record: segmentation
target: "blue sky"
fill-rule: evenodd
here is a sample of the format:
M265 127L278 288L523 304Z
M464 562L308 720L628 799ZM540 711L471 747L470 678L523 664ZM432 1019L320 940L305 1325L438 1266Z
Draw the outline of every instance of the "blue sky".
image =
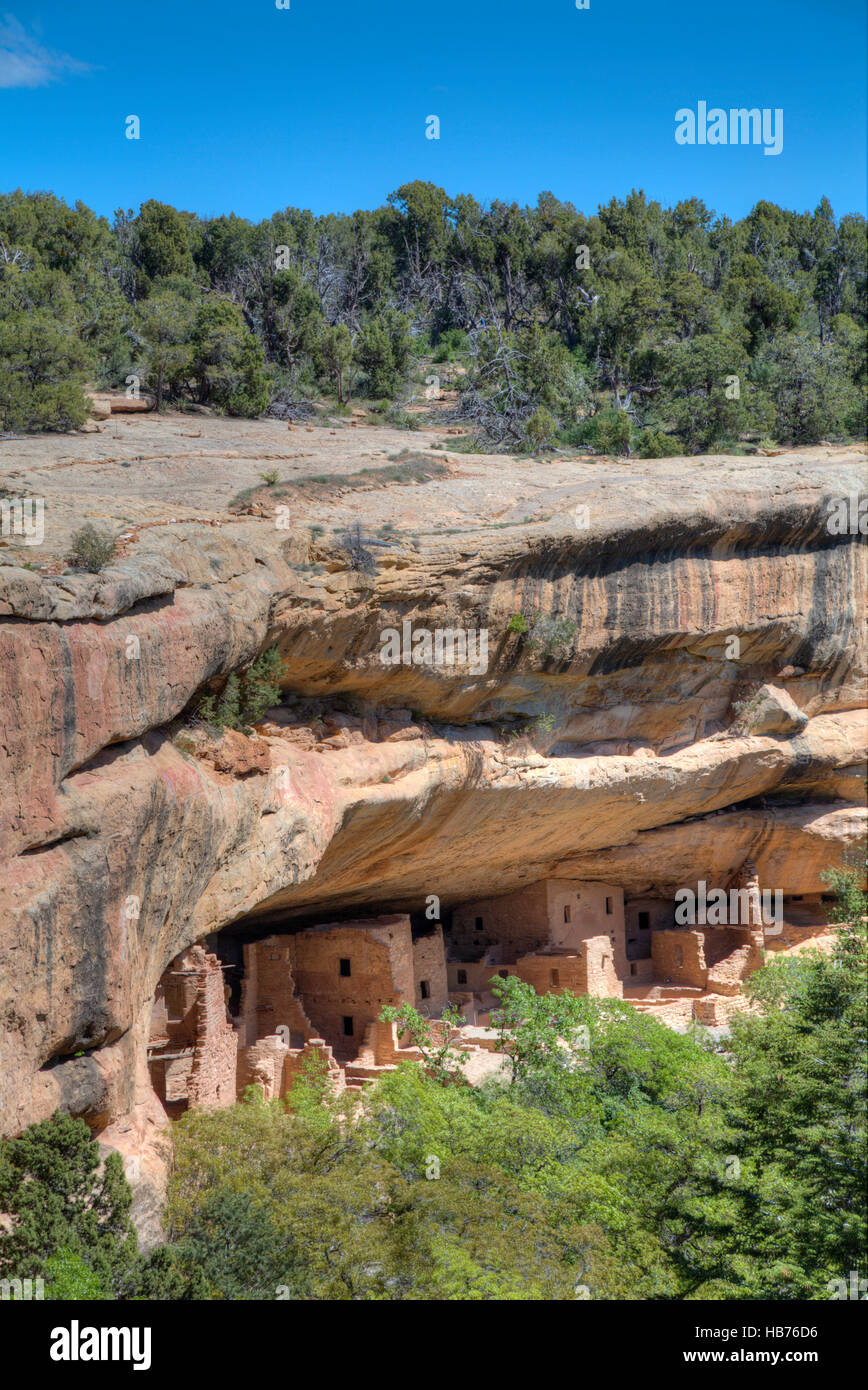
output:
M680 0L590 0L589 10L576 10L575 0L294 0L285 12L271 0L153 0L133 6L100 0L11 0L0 14L0 188L49 189L107 215L153 197L205 215L232 211L255 220L285 206L310 207L315 213L379 206L394 187L415 178L431 179L450 192L530 203L546 188L587 212L635 187L666 204L695 193L720 213L741 217L762 197L802 211L827 194L837 213L866 210L866 8L863 0L732 0L718 5ZM771 107L784 110L784 152L768 157L756 146L678 146L674 138L676 110L702 100L713 106ZM141 120L141 140L125 139L125 118L134 113ZM440 140L425 139L426 116L440 116Z

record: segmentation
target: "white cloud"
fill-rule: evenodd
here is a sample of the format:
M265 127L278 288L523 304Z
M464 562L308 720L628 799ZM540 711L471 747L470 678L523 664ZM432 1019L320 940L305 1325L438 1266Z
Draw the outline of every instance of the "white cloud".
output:
M35 88L49 84L65 73L80 73L89 70L89 65L78 61L65 54L55 52L44 47L30 35L14 16L7 14L0 21L0 88Z

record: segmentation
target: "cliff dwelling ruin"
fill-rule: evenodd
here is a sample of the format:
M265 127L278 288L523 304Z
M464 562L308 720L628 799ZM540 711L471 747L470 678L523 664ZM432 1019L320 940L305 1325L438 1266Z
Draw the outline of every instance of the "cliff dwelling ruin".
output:
M642 1010L654 1010L675 1027L691 1021L710 1027L724 1024L748 975L763 963L764 932L779 933L780 923L762 919L759 880L750 863L738 874L748 921L722 927L676 927L674 901L647 897L625 900L624 889L614 884L550 878L509 893L464 903L444 912L447 928L421 914L396 913L298 926L289 923L248 937L242 922L209 938L210 951L196 945L175 958L160 979L151 1015L147 1060L154 1091L171 1117L188 1108L230 1106L253 1084L269 1099L286 1095L311 1053L320 1056L336 1089L359 1086L419 1052L379 1015L385 1006L411 1005L436 1025L448 1003L466 1020L454 1036L454 1045L472 1053L497 1054L497 1031L489 1025L498 1002L491 983L515 975L540 994L566 992L622 1000ZM826 922L820 894L789 913L786 942L813 937ZM471 1073L481 1079L493 1069L485 1064Z
M62 572L75 506L99 476L86 436L68 440L69 460L37 477L53 523L24 566L0 563L0 643L5 643L0 829L6 891L0 909L0 1119L4 1137L61 1111L83 1117L102 1144L123 1154L143 1213L164 1201L166 1125L191 1109L229 1106L251 1086L281 1097L317 1057L337 1089L360 1087L415 1051L380 1012L410 1003L438 1029L447 1002L460 1011L470 1081L501 1071L491 981L512 975L535 989L607 998L678 1028L726 1029L762 956L827 940L824 876L865 840L864 552L862 537L828 532L829 499L861 491L863 450L801 451L775 458L612 461L450 458L426 480L372 477L369 451L407 442L388 428L304 434L300 460L285 459L286 478L358 474L365 486L297 488L290 531L275 526L262 466L287 451L286 424L200 418L196 457L178 422L132 417L112 450L130 462L117 563L98 574ZM381 662L382 632L488 630L488 670ZM749 880L782 896L781 923L678 921L676 894L684 888L747 892ZM242 728L215 729L200 712L267 653L277 673L273 702ZM393 543L376 552L375 573L354 572L333 538L357 520L369 531L393 521ZM255 510L232 503L240 487L255 489ZM10 445L25 473L34 444ZM578 501L592 524L576 531Z

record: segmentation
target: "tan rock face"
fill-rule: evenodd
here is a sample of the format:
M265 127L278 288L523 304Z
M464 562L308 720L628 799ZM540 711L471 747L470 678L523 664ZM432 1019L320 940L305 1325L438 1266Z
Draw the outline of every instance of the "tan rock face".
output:
M767 683L760 687L755 696L746 703L739 720L754 734L791 734L802 731L809 719L786 691Z
M42 488L50 518L44 546L0 548L0 838L5 892L0 903L0 1133L12 1133L61 1106L87 1117L105 1139L153 1164L152 1209L158 1204L159 1137L142 1074L154 988L171 959L209 933L252 916L259 930L293 913L330 921L359 907L416 912L432 893L447 907L552 877L616 883L635 895L725 879L751 858L764 884L795 894L822 891L821 873L864 837L865 657L858 615L864 610L865 552L858 536L829 536L828 499L857 491L864 462L851 452L798 454L771 459L548 464L467 457L425 485L384 485L294 504L290 527L227 511L237 487L255 483L254 427L199 417L205 461L178 441L191 424L153 416L124 422L124 447L142 467L126 471L116 515L136 522L101 575L61 574L59 558L73 513L110 466L86 458L87 440L63 441L72 461L38 458L25 441L7 488ZM275 642L284 658L285 705L270 711L254 736L227 734L220 740L181 721L207 688ZM359 429L334 438L303 431L304 447L278 465L287 476L367 466L365 444L402 449L406 437ZM465 662L383 661L384 631L461 631L488 634L485 670ZM376 550L376 575L353 572L333 535L357 516L370 534L394 517L398 543ZM739 726L737 708L752 705L756 720ZM588 507L590 525L576 528L576 506Z

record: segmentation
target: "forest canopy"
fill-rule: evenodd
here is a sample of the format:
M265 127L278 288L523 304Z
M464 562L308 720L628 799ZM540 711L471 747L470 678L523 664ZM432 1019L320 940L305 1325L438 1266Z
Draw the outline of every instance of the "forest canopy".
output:
M199 404L230 415L253 417L277 406L291 412L326 394L342 409L352 397L400 413L442 363L456 389L455 411L476 447L522 452L554 447L649 457L730 447L750 439L798 445L865 436L866 222L860 214L837 215L824 197L813 212L793 212L764 201L736 223L691 197L667 209L638 190L587 215L544 191L533 208L450 195L429 182L402 185L376 210L320 216L290 207L257 224L231 214L206 219L155 200L116 214L111 225L79 201L73 208L48 192L0 194L0 431L67 430L82 425L88 411L84 387L121 388L131 379L163 406Z

